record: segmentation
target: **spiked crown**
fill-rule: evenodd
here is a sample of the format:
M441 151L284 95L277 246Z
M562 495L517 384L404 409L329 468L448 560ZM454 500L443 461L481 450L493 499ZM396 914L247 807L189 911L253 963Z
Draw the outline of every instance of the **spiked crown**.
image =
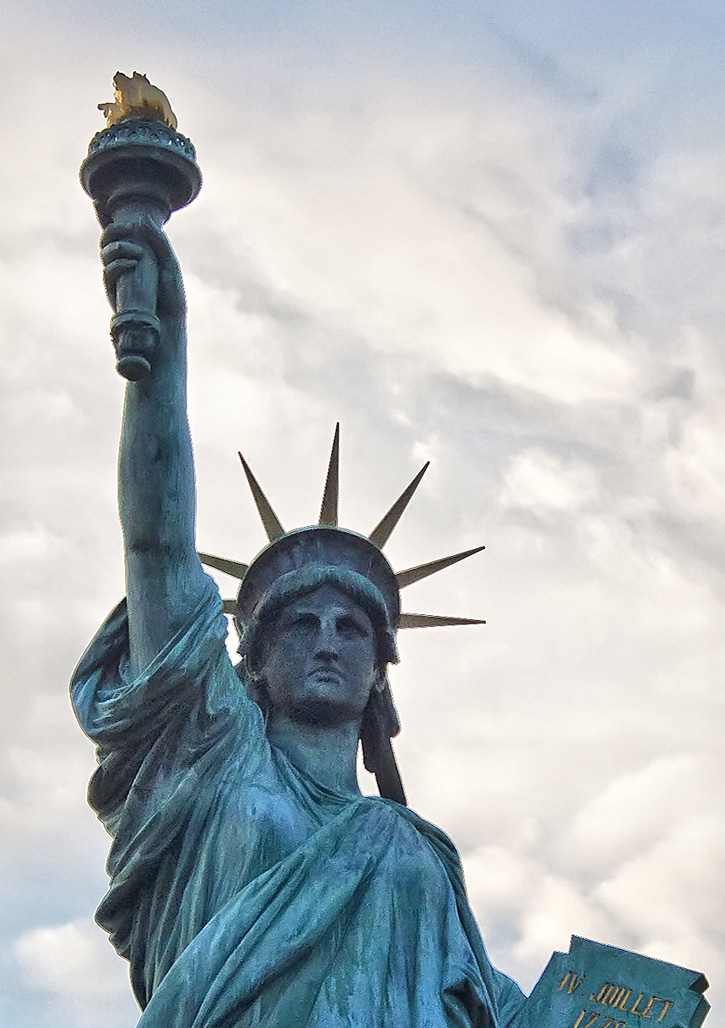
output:
M311 562L347 567L369 579L377 587L385 602L391 627L397 629L486 623L478 619L400 612L400 590L484 549L480 546L395 573L381 550L397 525L429 465L425 464L368 536L338 527L339 467L339 423L335 431L318 524L286 532L241 453L239 457L269 541L268 545L248 564L206 553L199 554L202 563L239 579L240 585L237 600L224 600L225 612L235 615L241 627L248 622L256 606L276 579Z

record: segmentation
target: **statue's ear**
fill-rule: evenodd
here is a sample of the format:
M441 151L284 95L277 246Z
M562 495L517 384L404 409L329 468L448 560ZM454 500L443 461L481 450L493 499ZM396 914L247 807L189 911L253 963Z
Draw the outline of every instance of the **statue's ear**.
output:
M373 690L378 693L382 693L386 687L387 681L386 668L378 668L376 671L375 677L373 685Z
M259 706L263 713L267 712L270 705L265 680L261 675L247 670L243 680L247 696L255 703Z

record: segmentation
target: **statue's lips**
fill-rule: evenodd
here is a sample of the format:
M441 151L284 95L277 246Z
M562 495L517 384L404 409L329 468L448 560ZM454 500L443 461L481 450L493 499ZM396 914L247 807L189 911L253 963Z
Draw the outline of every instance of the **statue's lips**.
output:
M308 678L324 682L339 683L342 679L340 673L336 670L327 666L314 668L308 673Z

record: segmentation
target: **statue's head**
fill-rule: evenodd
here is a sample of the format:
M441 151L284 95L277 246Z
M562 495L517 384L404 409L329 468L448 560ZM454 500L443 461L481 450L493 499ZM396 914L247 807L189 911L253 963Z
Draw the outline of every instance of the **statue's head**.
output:
M361 536L341 529L317 526L288 533L267 547L250 566L239 590L236 614L245 687L267 716L279 709L308 718L359 719L365 765L377 775L382 794L402 802L404 798L389 740L400 728L387 677L387 665L398 661L395 633L399 608L398 589L394 573L378 548Z
M281 615L290 605L327 587L342 595L359 609L370 624L373 658L376 670L385 676L388 663L398 663L398 658L394 628L391 623L388 608L380 590L370 579L347 566L312 562L295 570L289 571L277 578L255 606L252 614L241 627L239 652L244 659L248 672L258 674L263 666L271 637L279 630Z

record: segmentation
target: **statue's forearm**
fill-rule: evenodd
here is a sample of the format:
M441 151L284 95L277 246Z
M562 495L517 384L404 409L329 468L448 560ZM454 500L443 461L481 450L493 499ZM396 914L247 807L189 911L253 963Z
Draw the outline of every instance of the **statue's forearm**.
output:
M164 231L150 218L143 218L127 223L110 224L103 232L101 252L106 290L113 309L118 316L119 291L123 285L124 295L144 292L154 297L154 338L143 376L127 385L119 459L119 505L125 548L129 629L132 671L141 672L186 622L198 604L205 576L195 551L195 477L186 406L186 320L183 284L179 265ZM134 332L127 341L133 350Z
M203 574L195 549L195 474L186 407L185 336L181 320L173 329L174 339L167 338L150 376L141 382L130 382L127 388L119 458L119 506L125 546L131 656L135 671L143 670L187 619L195 604Z
M194 548L195 484L192 449L187 419L185 369L178 366L169 368L156 368L148 379L127 385L119 459L119 505L126 548L130 553L179 555ZM179 365L184 361L179 353Z

